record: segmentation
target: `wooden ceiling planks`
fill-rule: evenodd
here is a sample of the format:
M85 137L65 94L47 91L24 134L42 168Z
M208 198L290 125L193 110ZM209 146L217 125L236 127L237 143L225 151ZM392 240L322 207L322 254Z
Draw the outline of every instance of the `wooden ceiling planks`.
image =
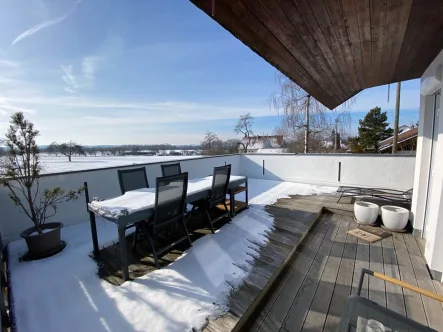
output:
M346 27L354 60L354 64L356 71L358 87L360 89L365 86L365 77L363 59L361 48L361 43L360 32L358 28L358 21L357 14L355 8L354 0L342 0L342 4L343 16L346 23Z
M441 50L440 46L443 42L443 0L421 0L423 1L414 0L412 6L405 36L402 47L401 54L406 57L400 64L399 68L397 68L396 75L403 80L408 73L414 73L420 76L427 67L426 63L430 63L438 54ZM433 8L433 12L429 12L429 8Z
M323 69L320 64L304 42L300 35L296 33L296 30L290 21L277 3L273 0L269 1L263 0L259 2L255 0L241 0L245 7L249 8L252 13L255 17L266 25L269 30L292 55L297 61L317 82L331 98L338 98L338 93ZM271 17L270 13L274 14Z
M224 1L217 0L216 10L220 18L219 23L230 31L235 30L235 35L247 45L252 42L253 50L279 69L282 73L287 73L291 72L297 78L297 82L301 87L307 91L314 85L316 89L321 90L322 98L326 100L331 99L330 92L328 93L317 83L308 71L304 68L269 30L269 29L258 20L253 13L246 8L242 2L238 1L226 1L229 5L225 5ZM206 5L205 9L210 13L212 12L211 1L203 1ZM332 100L338 100L338 98L333 98ZM229 21L225 19L228 17Z
M331 25L335 32L336 37L339 43L338 45L343 55L345 62L345 69L347 69L347 73L346 75L349 79L349 83L348 88L352 91L358 91L359 89L357 82L357 73L354 60L352 51L350 46L350 42L345 24L345 22L343 18L341 4L339 0L330 0L324 2L326 7L327 12L331 20Z
M420 77L429 64L443 48L443 0L215 0L215 20L258 54L329 108L334 108L350 98L363 89L379 85ZM213 0L190 0L211 17Z
M344 60L341 54L339 59L334 53L334 49L330 46L335 43L336 47L335 50L340 50L337 39L331 35L331 31L323 30L322 27L317 19L313 10L316 7L311 5L306 1L299 1L296 8L292 1L280 0L279 2L282 7L286 4L290 4L293 8L293 12L297 13L297 17L307 27L303 32L303 38L306 40L310 40L316 42L320 50L324 55L328 62L332 72L333 80L335 81L335 85L340 87L340 90L344 96L349 83L346 81L347 77L341 71L340 64L344 66ZM323 6L324 11L326 10Z
M322 52L326 49L319 46L323 43L325 43L324 39L308 38L311 33L309 29L309 22L307 25L305 21L313 18L312 14L308 16L306 15L301 15L292 2L282 1L267 0L262 2L266 4L266 6L271 5L270 9L274 8L278 6L292 24L295 30L294 30L302 39L306 46L314 56L323 69L329 80L339 96L343 95L345 91L344 86L341 85L339 80L333 75L334 69L336 70L336 65L334 61L332 53Z

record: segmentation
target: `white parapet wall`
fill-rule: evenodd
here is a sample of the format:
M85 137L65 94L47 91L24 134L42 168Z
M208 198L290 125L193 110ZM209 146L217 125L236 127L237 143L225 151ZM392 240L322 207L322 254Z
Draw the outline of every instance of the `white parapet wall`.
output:
M245 175L249 177L264 179L341 186L357 186L402 189L407 190L412 188L414 183L415 156L342 154L305 154L289 155L248 154L242 156L238 175Z
M212 174L213 167L228 164L232 164L232 175L243 175L253 178L282 181L309 183L337 186L344 185L351 185L406 189L412 188L413 182L415 160L414 156L366 155L274 155L247 154L249 155L231 155L180 160L182 171L189 172L190 179L200 178ZM105 199L117 196L120 192L117 175L117 169L125 169L133 167L140 167L141 165L125 166L45 175L40 178L41 189L50 188L59 186L65 189L75 189L81 187L84 182L88 183L90 198L97 197ZM5 243L19 238L20 231L32 226L31 221L14 206L8 195L8 189L0 187L0 207L2 214L0 221L0 230ZM77 201L61 204L58 209L57 215L49 220L61 222L66 226L88 220L84 195ZM155 186L156 177L161 176L161 164L166 162L143 164L146 168L149 182L151 186ZM338 179L340 165L340 179Z
M51 188L59 186L65 189L76 189L83 186L84 181L88 183L90 197L109 198L120 195L120 191L117 174L117 169L126 169L144 166L146 168L148 179L150 186L155 186L156 177L161 176L161 169L160 165L170 163L168 162L162 162L160 163L155 163L99 169L61 173L57 174L48 174L41 177L40 182L41 192L46 188ZM8 189L4 187L0 187L0 210L1 208L0 229L5 245L12 240L18 239L21 231L33 225L29 219L14 206L11 200L8 196ZM226 156L176 160L170 162L180 162L183 173L188 171L190 179L200 178L212 174L213 168L227 164L231 164L233 174L239 174L240 157L237 155L226 155ZM60 204L56 215L48 221L54 221L61 222L66 226L81 222L88 220L88 215L86 209L86 204L84 195L76 201Z

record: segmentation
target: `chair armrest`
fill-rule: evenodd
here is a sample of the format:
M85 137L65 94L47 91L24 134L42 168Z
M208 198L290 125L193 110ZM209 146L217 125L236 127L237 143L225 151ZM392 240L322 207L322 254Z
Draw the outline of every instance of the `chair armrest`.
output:
M443 297L435 293L429 291L410 284L405 282L389 276L363 268L362 271L357 292L357 295L360 296L361 290L363 283L365 273L366 274L373 276L377 278L394 284L410 290L416 292L420 294L436 300L443 303Z

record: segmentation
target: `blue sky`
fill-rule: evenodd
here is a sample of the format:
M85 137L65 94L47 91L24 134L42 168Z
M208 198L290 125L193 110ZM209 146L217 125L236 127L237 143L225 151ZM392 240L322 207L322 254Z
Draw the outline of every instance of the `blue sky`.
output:
M276 112L269 107L269 95L277 89L275 81L276 70L188 1L178 0L123 1L117 0L29 0L25 1L3 0L0 4L0 134L5 132L11 112L23 110L42 133L38 141L42 145L55 141L74 140L82 144L199 143L207 130L215 131L222 139L235 138L233 131L237 117L249 111L255 116L254 130L258 134L271 134L280 121ZM352 109L352 129L355 133L359 120L372 107L379 106L388 111L394 108L395 85L391 85L391 101L387 103L387 86L370 89L361 93ZM407 124L418 119L419 97L419 80L403 82L400 124ZM394 113L388 112L391 121Z

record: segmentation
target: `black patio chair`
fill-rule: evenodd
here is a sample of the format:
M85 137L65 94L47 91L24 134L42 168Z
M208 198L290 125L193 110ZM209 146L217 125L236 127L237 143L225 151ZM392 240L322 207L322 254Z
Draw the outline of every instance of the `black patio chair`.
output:
M231 169L231 165L227 165L225 166L215 167L213 173L213 178L211 190L209 196L205 199L195 202L191 203L193 206L191 211L190 216L191 217L196 208L204 212L208 220L209 225L212 233L215 233L213 223L219 220L223 217L227 216L231 222L232 221L230 212L227 206L226 201L226 197L228 189L230 177ZM226 213L217 218L217 220L213 221L208 211L219 204L223 205L226 211Z
M168 176L181 174L181 168L180 163L173 163L171 164L163 164L161 165L162 175L163 177Z
M118 170L118 175L119 183L122 195L126 192L129 191L144 188L149 188L145 167L138 168L128 169L122 170Z
M192 244L185 222L185 210L187 190L188 180L188 173L183 173L176 175L156 178L156 194L154 215L151 221L145 221L141 223L152 251L156 267L160 268L158 256L184 240L188 240L190 247ZM185 233L183 237L164 247L157 250L155 247L153 238L171 228L175 227L180 224L183 228Z
M134 168L130 169L118 170L118 178L121 191L122 195L129 191L144 188L149 188L145 166L138 168ZM133 250L135 250L136 241L141 240L141 226L140 222L136 222L129 225L125 228L127 229L135 226L135 230L133 240Z

